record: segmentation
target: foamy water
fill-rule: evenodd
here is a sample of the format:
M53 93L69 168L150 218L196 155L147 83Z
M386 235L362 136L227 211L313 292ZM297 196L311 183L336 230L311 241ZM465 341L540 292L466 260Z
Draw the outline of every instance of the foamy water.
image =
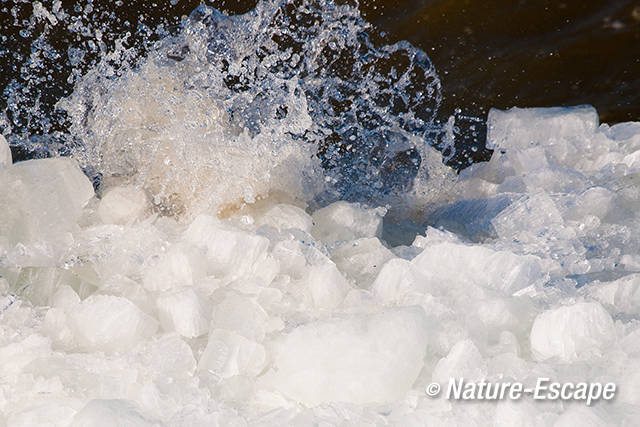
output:
M443 165L443 154L451 156L454 120L443 126L433 121L441 98L438 75L425 54L405 42L389 46L370 42L371 30L355 8L332 4L262 2L249 14L230 18L210 8L198 8L180 28L139 51L106 49L100 61L75 76L75 92L58 104L69 117L66 131L39 138L19 136L15 128L7 134L12 144L44 144L50 153L71 155L13 163L6 141L0 143L0 425L578 425L632 425L639 412L640 350L637 343L640 306L638 186L640 123L600 124L592 107L491 110L486 145L495 150L490 162L474 165L457 175ZM435 382L445 387L450 378L533 383L542 376L560 382L614 382L617 398L588 406L579 400L462 402L428 396L428 386ZM37 6L34 14L53 26L70 18ZM25 88L13 92L7 117L22 107Z

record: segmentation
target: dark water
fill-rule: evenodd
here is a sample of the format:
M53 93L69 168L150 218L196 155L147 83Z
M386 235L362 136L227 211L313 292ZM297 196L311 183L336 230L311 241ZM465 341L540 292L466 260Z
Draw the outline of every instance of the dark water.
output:
M394 39L406 39L427 52L436 66L443 84L444 100L441 110L444 115L458 108L473 116L485 117L489 108L564 106L590 104L597 108L601 121L611 123L640 120L640 1L626 0L593 1L588 0L543 1L539 0L403 0L382 2L363 2L362 8L367 19ZM479 160L486 158L488 153L483 150L469 154Z
M388 41L407 40L427 52L440 76L444 98L439 112L442 120L458 111L461 128L458 144L461 148L451 164L462 168L471 161L487 159L490 153L481 148L482 132L471 135L465 127L465 116L484 119L490 107L498 108L592 104L598 109L602 121L610 123L640 119L640 2L628 0L598 1L581 1L571 0L555 2L526 0L477 1L463 0L401 0L397 1L363 1L359 6L365 18L384 34ZM28 74L23 67L34 67L26 59L37 35L38 26L28 25L33 9L31 2L1 1L0 6L0 91L18 84L28 87L21 102L38 102L37 108L45 112L61 97L69 94L73 88L65 58L43 58L41 81L20 81L39 74L32 69ZM111 34L133 33L132 40L144 33L144 26L153 28L162 23L169 29L196 7L200 1L134 1L121 2L92 2L91 19L108 23ZM15 106L3 127L10 123L15 134L18 128L31 135L54 132L64 128L64 119L52 115L45 127ZM55 49L66 51L68 46L82 43L82 37L58 29L46 37ZM231 13L242 13L254 8L255 2L212 1L206 3ZM62 1L62 8L72 10L87 6L87 2ZM26 157L33 154L16 150L16 155ZM6 107L6 94L0 102L0 110ZM53 2L41 2L50 8ZM30 27L30 34L20 32Z
M546 106L588 104L596 106L604 122L640 120L640 2L631 0L587 1L492 0L480 1L445 0L433 1L415 0L395 2L365 2L363 8L369 21L390 34L393 39L406 39L427 51L440 73L448 104L479 111L492 107L505 108L513 106Z

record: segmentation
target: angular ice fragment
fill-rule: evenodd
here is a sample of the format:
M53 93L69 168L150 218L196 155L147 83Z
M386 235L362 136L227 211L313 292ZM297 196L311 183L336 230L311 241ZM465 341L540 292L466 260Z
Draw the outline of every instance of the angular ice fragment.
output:
M362 238L352 242L344 244L334 250L331 257L339 268L341 272L351 279L356 281L362 287L369 287L385 262L394 257L393 253L382 244L378 238Z
M497 404L495 413L494 424L496 426L509 426L532 427L537 426L536 421L537 409L533 404L522 399L518 401L507 400L501 401Z
M608 300L606 302L614 306L617 311L629 315L640 315L640 274L636 273L625 276L612 282L594 285L598 287L592 291L600 296L599 300Z
M51 298L51 306L65 310L70 309L79 303L80 303L80 298L73 288L67 285L62 285L54 293Z
M543 234L548 235L561 231L564 225L564 221L562 216L552 198L546 193L539 193L531 195L525 196L515 201L490 221L496 231L499 237L506 239L512 239L516 238L520 240L532 241L539 235Z
M75 416L71 425L73 427L109 427L113 426L132 427L150 427L158 424L146 419L137 409L134 402L118 399L107 400L97 399L88 402Z
M263 215L258 218L256 222L259 225L270 225L280 230L292 229L296 229L311 233L312 225L312 218L302 209L293 205L279 204L272 207Z
M422 368L427 345L427 321L424 311L419 306L385 311L374 315L353 315L338 319L311 323L298 327L274 340L272 344L273 369L262 378L261 385L266 388L273 388L285 395L307 405L317 405L324 402L347 402L361 404L389 402L402 398L411 387Z
M70 327L68 319L69 319L67 312L63 309L52 307L46 313L43 324L42 331L45 334L51 339L56 349L75 350L77 346L74 334Z
M139 352L138 360L156 376L169 377L173 379L193 375L197 364L191 348L181 337L176 334L164 334L156 339L149 340L146 344L137 348Z
M599 124L598 115L594 107L587 105L573 107L533 108L514 108L504 111L494 109L490 110L487 121L487 148L494 149L515 149L524 150L532 147L549 145L555 143L558 154L562 153L566 156L576 154L568 149L569 142L580 148L589 141L588 137L594 134Z
M340 305L351 288L334 263L328 262L312 266L307 269L308 274L306 278L305 283L309 290L314 307L321 309L335 309Z
M189 338L195 338L207 332L209 320L207 315L206 310L197 294L190 287L178 290L166 292L157 297L156 302L160 321L162 326L165 331L175 331L182 336Z
M193 286L196 280L206 275L206 260L202 253L189 245L181 244L177 244L170 247L166 252L159 256L156 262L149 266L143 278L142 283L147 290L154 291L163 291L188 286Z
M0 365L2 368L0 371L0 380L4 380L8 376L21 372L23 368L34 360L47 355L51 352L51 343L49 339L37 334L32 334L19 341L13 342L6 345L0 346Z
M236 293L230 293L220 303L216 305L213 311L212 324L215 328L233 331L253 341L261 342L265 337L268 318L268 315L262 307L250 298Z
M147 196L142 190L133 186L120 186L109 189L102 197L98 209L98 213L101 219L104 223L119 224L124 224L136 221L142 217L148 206Z
M3 421L2 415L0 413L0 427L21 427L42 426L46 425L53 426L69 426L81 403L80 399L61 396L61 390L52 390L44 385L45 390L37 390L37 388L42 388L36 385L35 390L30 390L31 394L25 401L21 401L18 405L11 404L7 406L8 410L6 414L7 418L6 425Z
M269 284L275 276L278 270L277 262L268 254L269 240L265 237L234 229L211 216L201 215L195 219L184 234L184 239L188 242L205 251L205 255L208 262L208 273L229 280L236 280L240 278L252 279L263 285Z
M595 216L602 220L608 213L614 209L614 204L615 194L609 190L602 187L591 187L575 197L567 207L565 218L576 220L582 220L591 215Z
M374 294L381 302L388 304L394 304L402 302L405 296L412 293L421 293L423 294L428 292L427 281L410 262L403 259L396 258L385 263L376 279L371 287Z
M8 166L12 164L12 156L10 148L4 136L0 135L0 167L4 167Z
M94 195L93 187L90 181L80 169L76 161L71 158L56 158L38 159L21 162L15 164L13 170L18 174L21 179L25 179L31 184L38 188L40 193L44 194L45 191L51 191L53 196L63 198L58 203L60 204L65 203L66 207L74 213L86 205L86 204ZM51 199L50 195L47 200Z
M598 302L580 302L575 304L548 310L538 315L534 321L530 336L531 351L536 360L544 360L552 358L556 358L564 362L570 362L600 355L609 343L615 340L615 330L613 320L607 311Z
M469 381L477 381L485 378L487 374L487 370L486 363L475 344L470 340L464 340L457 343L452 347L447 356L439 360L432 374L432 379L437 382L443 385L448 383L451 378L463 378Z
M111 295L125 298L134 303L139 308L146 313L155 313L156 307L153 299L149 297L149 293L137 282L125 276L119 275L114 275L101 284L98 294Z
M263 346L236 333L220 329L210 330L207 345L198 363L198 370L203 371L207 371L216 377L225 379L238 375L256 376L260 373L264 366L266 361L266 353Z
M382 220L386 212L386 208L381 208L369 209L357 203L350 203L343 201L339 201L316 211L312 216L314 224L312 234L317 238L327 243L339 241L347 241L365 237L380 237L382 230Z
M14 289L19 289L20 296L35 305L54 305L52 298L60 287L79 283L78 277L73 274L69 271L61 268L45 267L26 267L21 269L14 282Z
M143 312L131 302L125 298L105 295L93 295L86 299L69 314L70 325L81 348L88 351L99 351L112 352L128 350L141 341L153 335L157 329L157 321Z
M72 230L81 213L82 209L94 193L92 184L79 168L74 160L67 158L51 158L25 161L6 168L0 168L0 210L2 217L0 224L0 247L3 239L10 246L20 243L28 244L40 241L53 242L67 242L67 233Z
M513 202L515 196L509 195L501 194L492 198L472 199L464 199L443 207L431 214L432 222L434 226L446 228L446 229L469 237L475 239L479 239L496 235L491 221Z
M425 276L461 286L467 283L473 284L511 294L531 285L541 283L546 276L539 258L530 255L522 256L506 251L497 251L484 246L447 243L441 243L426 247L412 262L413 266Z
M594 427L605 427L613 425L625 425L625 423L619 423L613 422L609 417L613 414L600 407L591 407L584 405L573 405L568 407L555 422L553 427L573 427L577 426Z

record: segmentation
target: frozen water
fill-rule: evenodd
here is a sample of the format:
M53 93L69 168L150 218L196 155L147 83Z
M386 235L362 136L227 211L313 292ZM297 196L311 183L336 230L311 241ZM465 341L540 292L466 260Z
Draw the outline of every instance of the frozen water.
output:
M170 291L159 295L156 301L160 323L165 331L175 331L182 336L189 338L195 338L207 332L209 320L206 311L201 302L198 296L192 288L187 288L182 290Z
M346 202L337 202L318 210L313 214L313 235L318 238L324 241L337 241L354 240L358 238L369 237L380 237L382 229L382 219L387 210L383 208L370 209L356 204L350 204Z
M450 377L462 377L471 381L478 381L484 379L487 374L486 364L481 354L473 342L469 340L464 340L455 344L447 356L439 360L433 371L432 379L442 383L447 383Z
M299 327L277 339L272 344L274 361L272 370L265 375L263 382L267 387L272 387L285 395L308 405L317 405L323 402L381 403L394 400L405 394L414 382L422 367L423 359L428 344L426 317L419 307L385 311L371 316L351 316L340 319L307 324Z
M615 340L616 332L611 317L603 307L596 302L587 303L583 302L546 311L538 315L533 324L531 332L531 349L535 359L544 360L555 357L562 361L569 362L591 357L595 354L600 355L606 346Z
M102 295L92 295L83 301L76 307L72 307L68 314L69 325L77 341L79 348L86 351L103 351L107 352L122 351L130 348L145 339L153 335L157 329L157 321L144 313L129 300L121 297Z
M276 228L280 230L294 229L303 231L310 234L313 224L311 216L302 209L296 206L282 204L278 204L268 209L257 221L257 225L268 225Z
M134 425L253 422L274 425L319 421L356 423L372 421L400 425L478 420L499 425L515 424L633 423L639 407L640 331L636 322L640 309L638 200L632 154L640 150L639 126L596 126L591 108L491 112L490 140L497 148L490 162L473 166L450 184L451 190L417 216L413 210L406 230L422 230L410 245L392 247L383 239L386 227L397 227L389 210L341 200L318 209L278 196L227 211L187 212L180 216L150 208L142 187L105 184L98 196L72 159L36 160L0 168L9 185L0 189L5 205L0 263L0 409L9 425L34 424L53 416L62 425L96 425L115 422ZM540 376L562 381L614 381L619 385L617 400L592 407L542 405L534 401L472 404L430 399L423 389L430 382L463 377L469 380L529 382ZM8 189L20 185L21 198ZM529 123L549 133L528 130Z
M71 117L71 158L56 157L13 164L5 140L0 143L0 425L295 425L635 425L640 409L640 232L640 123L599 124L593 107L491 110L487 144L495 150L490 161L454 174L442 166L442 157L427 145L439 96L439 82L425 54L405 43L377 47L369 40L369 27L353 7L326 2L272 2L263 2L248 15L231 18L205 7L198 8L174 36L166 35L134 64L108 65L131 57L121 50L86 73L76 73L76 92L60 104ZM445 384L451 378L532 383L538 376L560 381L611 381L619 384L616 400L588 406L563 402L461 402L429 398L424 389L433 380ZM65 14L35 3L35 21L66 26ZM103 175L96 193L81 167L92 176ZM389 62L405 65L388 71Z
M29 260L27 265L46 265L51 263L72 240L70 232L77 228L77 222L85 205L94 194L92 185L73 160L66 158L56 158L25 161L11 166L0 168L0 210L2 214L0 225L0 252L5 251L11 256L22 257Z
M75 427L106 426L104 427L115 425L130 427L143 427L157 425L146 418L136 410L134 403L123 400L115 399L111 400L93 400L88 403L74 416L71 426Z
M12 155L8 144L4 136L0 135L0 167L12 165Z
M146 194L141 190L131 186L122 186L109 189L101 198L98 210L100 217L104 223L122 224L140 219L148 207Z

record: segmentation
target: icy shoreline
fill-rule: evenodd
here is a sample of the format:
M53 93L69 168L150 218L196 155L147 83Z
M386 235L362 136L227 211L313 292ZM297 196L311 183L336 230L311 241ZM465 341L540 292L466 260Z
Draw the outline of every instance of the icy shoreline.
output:
M487 145L496 150L491 161L465 170L436 206L421 206L426 235L417 236L410 246L389 247L382 239L386 211L340 201L310 214L299 206L266 201L254 209L230 214L225 220L206 213L184 222L152 214L144 191L132 186L110 187L99 198L72 158L33 160L12 165L5 141L0 144L0 425L306 425L316 422L356 425L581 425L631 425L640 413L640 213L640 122L600 126L593 107L493 110L489 116ZM617 399L589 407L579 402L457 402L427 397L427 384L455 378L533 382L542 376L558 381L596 381L617 383Z

